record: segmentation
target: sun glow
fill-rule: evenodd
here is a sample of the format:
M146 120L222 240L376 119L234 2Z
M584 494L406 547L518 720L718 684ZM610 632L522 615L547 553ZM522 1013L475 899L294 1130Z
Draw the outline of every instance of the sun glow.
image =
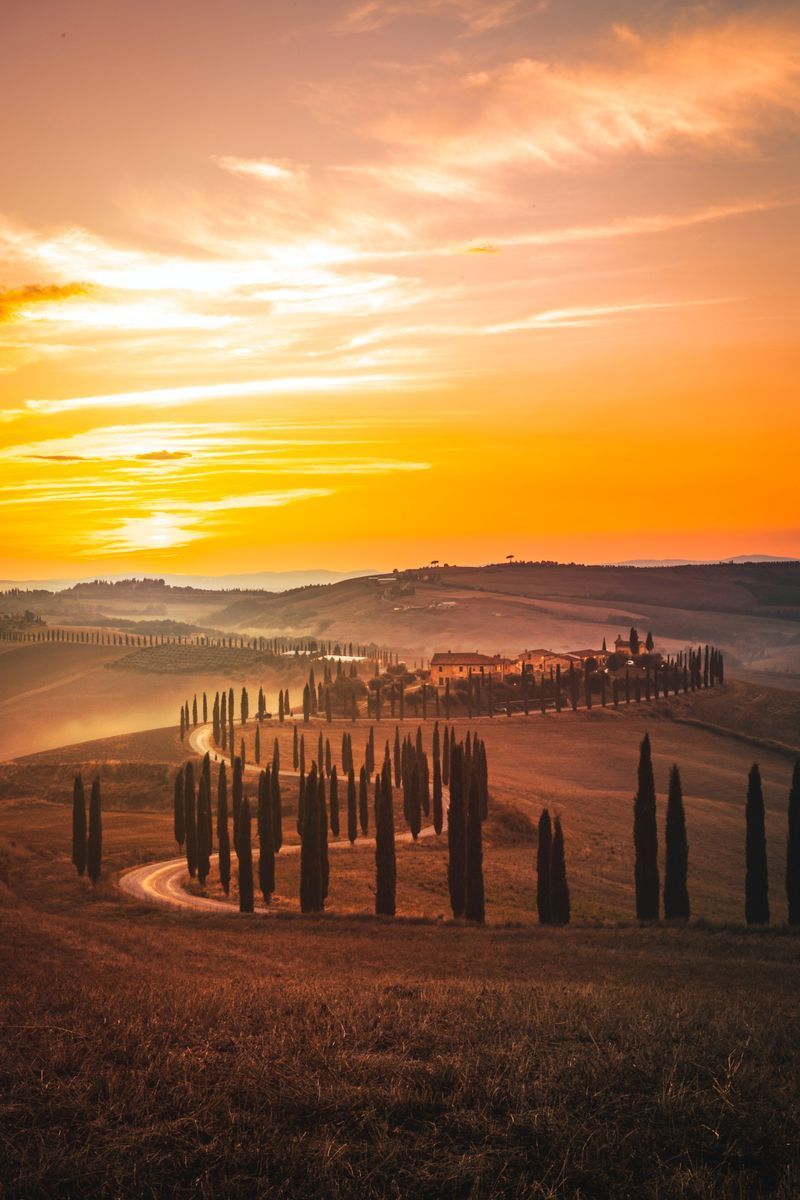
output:
M52 111L13 58L4 81L27 105L3 130L5 161L27 166L8 175L0 221L0 496L7 573L68 572L72 561L148 566L162 559L209 571L252 565L320 565L491 556L511 537L519 555L597 559L750 552L800 553L789 448L799 435L796 399L796 143L800 113L800 38L791 11L771 3L745 10L731 1L682 14L585 5L580 37L562 5L445 1L312 2L302 20L292 6L270 15L270 37L255 36L221 72L211 111L202 63L228 34L220 16L199 27L191 56L169 5L159 17L163 44L176 50L168 68L131 29L124 45L112 24L53 49L19 5L11 19L33 73L56 82L68 121L50 155L31 158L30 147L52 139ZM115 63L115 91L96 72L97 62ZM138 68L147 61L150 87L142 93ZM302 75L305 50L316 67Z

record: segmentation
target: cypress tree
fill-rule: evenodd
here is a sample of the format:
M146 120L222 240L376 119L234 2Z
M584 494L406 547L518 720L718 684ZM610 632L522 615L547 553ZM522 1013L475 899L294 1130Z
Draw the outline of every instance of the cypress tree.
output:
M311 695L308 683L304 687L302 699L303 716L303 720L306 724L309 722L311 713Z
M347 791L348 836L350 844L354 844L357 837L357 814L356 791L355 776L353 767L351 766L348 772Z
M198 723L198 713L197 698L196 693L193 698L192 713L192 721L193 727L196 727Z
M224 761L220 765L218 784L217 827L217 835L219 851L219 872L221 884L226 895L229 895L231 864L231 854L228 824L227 787L226 767Z
M478 773L473 770L470 781L469 799L466 823L466 850L465 915L467 919L481 923L485 921L485 903L483 869L481 799L481 789Z
M375 768L374 737L374 727L370 726L369 734L366 748L365 757L366 774L370 778Z
M283 691L282 688L279 692L278 718L280 723L284 723L284 706Z
M327 898L329 890L329 878L330 874L329 865L328 840L328 821L325 778L324 774L320 772L317 779L317 793L319 809L320 831L320 851L322 882L322 894L323 902Z
M233 764L232 787L232 808L234 839L234 847L238 852L237 836L238 838L239 818L240 811L243 795L243 781L242 764L241 759L236 757Z
M434 830L437 836L441 834L443 826L442 781L439 758L435 756L433 770L433 789L432 812Z
M445 724L442 748L442 782L444 786L449 786L449 776L450 754L451 747L450 740L450 732Z
M537 888L536 897L539 922L543 924L552 924L551 895L550 876L551 872L552 850L552 829L549 811L545 807L540 815L538 827L537 862Z
M687 885L688 863L688 846L680 772L677 765L673 765L670 774L665 833L666 850L664 888L664 914L666 919L688 920L690 915L690 905Z
M255 735L254 757L256 765L260 765L261 761L261 754L260 733L259 726L256 724Z
M368 774L366 765L361 766L359 778L359 821L362 833L365 837L368 833L369 822L368 815Z
M788 828L786 886L788 905L788 920L791 925L800 924L800 759L795 761L788 805Z
M217 745L220 743L220 710L219 691L215 696L212 712L213 738L214 744Z
M390 776L385 769L382 774L376 776L375 789L375 822L376 826L375 849L376 873L375 910L377 915L394 916L396 911L396 858L394 832L394 822Z
M197 802L197 874L200 885L204 888L210 869L210 827L209 823L210 807L210 798L206 774L201 771L199 783Z
M326 739L325 746L325 772L330 777L332 770L332 759L330 743L329 739Z
M245 796L241 802L235 840L238 859L238 884L240 913L252 913L254 909L254 890L250 810L249 801Z
M333 766L330 776L329 784L330 800L330 829L334 837L338 837L340 832L340 818L338 788L338 780L336 767Z
M79 773L74 776L72 823L72 861L75 866L79 876L83 876L85 872L87 863L87 820L84 785L81 774Z
M196 807L193 763L190 761L185 764L183 789L185 822L187 865L190 877L194 878L197 872L198 852Z
M257 820L259 843L259 886L265 904L269 904L271 896L275 890L275 857L272 824L273 808L271 790L271 772L269 768L259 774Z
M560 817L556 815L554 825L551 853L550 882L551 898L550 902L552 923L560 925L570 923L570 899L566 873L563 832Z
M393 753L394 773L394 786L399 788L401 781L401 749L399 735L399 729L396 725Z
M92 782L89 807L86 869L91 882L96 885L101 875L102 844L101 794L99 777L96 776Z
M768 896L768 875L765 830L765 814L761 778L758 764L754 763L749 774L746 808L746 860L745 903L746 923L751 924L768 924L770 919Z
M649 734L646 734L641 744L638 771L638 788L634 803L634 828L636 915L638 920L657 920L659 916L659 876L657 854L656 799Z
M280 784L280 758L277 737L274 744L273 761L270 782L272 809L272 824L271 828L274 853L279 853L282 847L282 796Z
M413 841L417 840L421 826L421 781L419 765L419 760L415 759L409 775L408 802L408 813L407 818Z
M298 730L296 722L293 726L293 768L296 772L299 767L299 753Z
M180 739L183 743L185 736L185 721L184 710L181 706L180 719Z
M451 750L450 769L450 800L448 808L448 884L451 906L454 917L462 916L465 908L466 828L463 792L464 788L464 753L462 745L458 745Z
M245 767L245 743L242 737L240 744L240 755L242 766L242 771Z

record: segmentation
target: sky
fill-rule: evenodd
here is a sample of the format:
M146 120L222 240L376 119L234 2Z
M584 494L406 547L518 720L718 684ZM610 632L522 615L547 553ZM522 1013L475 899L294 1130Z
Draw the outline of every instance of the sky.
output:
M798 359L800 22L795 4L590 0L212 0L43 0L0 7L3 121L0 127L0 578L103 574L372 568L524 558L590 562L759 553L800 556Z

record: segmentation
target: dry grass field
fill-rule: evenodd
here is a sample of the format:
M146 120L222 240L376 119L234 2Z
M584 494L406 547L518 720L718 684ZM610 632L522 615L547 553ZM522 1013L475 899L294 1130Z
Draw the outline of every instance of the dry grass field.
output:
M794 1197L800 1188L797 989L800 939L783 925L782 873L791 754L746 741L750 691L737 684L717 692L630 710L457 721L458 732L477 727L488 747L492 801L484 838L488 926L479 929L449 920L442 839L398 846L398 919L372 917L373 850L357 843L331 855L331 901L321 918L298 915L298 858L278 856L275 920L178 912L137 903L117 890L115 878L127 866L173 856L170 774L191 753L173 727L86 743L17 760L0 769L0 955L4 977L0 1062L0 1195L12 1197L269 1195L453 1197ZM647 728L653 743L661 831L668 766L680 763L686 796L693 920L689 928L638 927L632 919L631 807L639 740ZM744 800L747 769L756 757L764 773L774 927L767 931L742 928ZM574 924L564 930L540 928L534 915L534 824L543 803L563 815ZM77 768L100 771L104 795L104 877L94 890L69 863L69 784ZM368 726L311 722L307 742L328 736L338 763L343 729L351 732L359 761ZM771 740L785 743L796 724L800 700L778 692ZM278 734L283 767L291 767L291 726L262 725L264 756ZM296 783L283 776L286 841L294 840ZM394 724L384 720L375 740L394 735ZM252 754L253 722L244 733Z

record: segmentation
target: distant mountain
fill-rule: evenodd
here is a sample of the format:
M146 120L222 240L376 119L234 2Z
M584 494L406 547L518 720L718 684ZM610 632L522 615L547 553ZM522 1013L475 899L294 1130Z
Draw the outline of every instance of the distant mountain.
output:
M244 573L218 576L200 576L152 572L154 578L164 579L166 585L178 587L192 587L211 591L236 589L281 592L305 586L331 584L359 577L378 573L364 569L345 572L312 569L301 571ZM0 591L15 588L30 590L64 591L80 583L87 583L99 578L113 582L140 576L136 573L113 575L96 575L91 577L38 580L0 580Z
M799 560L795 557L757 554L752 554L723 558L681 559L636 559L622 561L611 565L630 567L674 567L694 565L736 564L782 562L795 562Z

